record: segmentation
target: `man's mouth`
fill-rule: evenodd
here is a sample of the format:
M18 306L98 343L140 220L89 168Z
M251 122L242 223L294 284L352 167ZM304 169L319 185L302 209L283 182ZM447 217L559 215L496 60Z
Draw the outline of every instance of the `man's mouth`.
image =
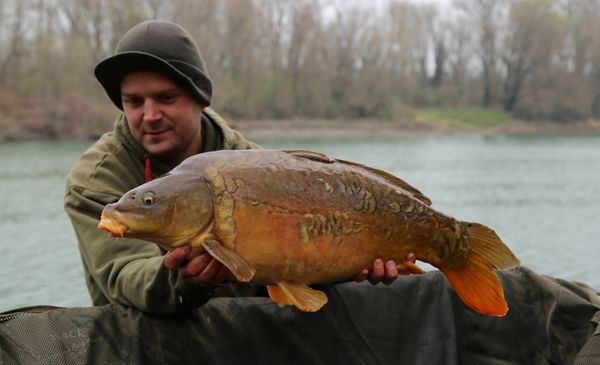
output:
M162 130L150 131L146 131L145 134L148 135L153 136L157 136L165 133L169 130L168 129L164 129Z

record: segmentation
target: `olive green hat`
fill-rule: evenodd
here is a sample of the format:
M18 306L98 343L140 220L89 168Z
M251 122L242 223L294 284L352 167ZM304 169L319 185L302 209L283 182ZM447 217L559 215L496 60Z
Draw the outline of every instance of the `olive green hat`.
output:
M181 27L171 22L153 20L140 23L131 28L119 41L115 54L101 61L95 66L94 74L112 101L119 109L123 109L121 98L121 80L126 74L137 71L152 71L166 75L186 90L202 104L206 106L210 105L212 94L212 83L197 45L189 33Z

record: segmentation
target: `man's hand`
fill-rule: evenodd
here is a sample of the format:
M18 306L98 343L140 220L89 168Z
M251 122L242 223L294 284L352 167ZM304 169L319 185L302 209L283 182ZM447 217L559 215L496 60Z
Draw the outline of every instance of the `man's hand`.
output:
M205 252L198 255L189 260L185 259L191 251L191 246L183 246L172 249L165 258L164 264L168 270L178 270L180 276L196 283L204 285L213 285L222 283L229 274L229 270L217 260Z
M395 281L399 274L406 274L404 273L399 273L396 263L392 260L387 261L384 266L383 259L378 258L373 263L372 269L366 268L361 271L355 278L355 281L360 282L366 279L373 285L382 282L386 285L388 285ZM417 261L414 253L410 253L405 256L404 260L413 264Z

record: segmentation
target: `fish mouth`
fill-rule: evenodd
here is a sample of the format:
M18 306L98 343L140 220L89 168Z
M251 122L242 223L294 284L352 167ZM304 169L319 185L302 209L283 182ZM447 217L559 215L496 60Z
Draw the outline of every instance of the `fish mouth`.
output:
M129 227L123 223L119 221L109 217L103 214L101 217L100 223L98 224L98 228L108 233L114 237L118 237L123 238L126 232L128 231Z

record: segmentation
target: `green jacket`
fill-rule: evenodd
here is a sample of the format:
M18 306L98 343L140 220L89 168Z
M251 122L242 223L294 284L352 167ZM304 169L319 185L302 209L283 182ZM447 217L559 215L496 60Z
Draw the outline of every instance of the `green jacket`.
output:
M84 153L68 174L64 205L73 225L83 263L87 285L94 305L113 303L135 307L146 312L166 314L188 311L205 303L212 295L212 288L202 287L179 278L176 271L167 270L163 263L164 251L156 245L136 239L123 239L115 240L97 228L102 210L105 205L117 201L123 194L145 182L145 163L146 151L132 136L124 116L120 114L115 123L113 131L105 134ZM246 140L241 134L229 128L224 120L210 108L205 108L201 123L202 152L226 149L252 149L260 146ZM152 160L152 177L156 178L168 172L169 168L156 160Z

